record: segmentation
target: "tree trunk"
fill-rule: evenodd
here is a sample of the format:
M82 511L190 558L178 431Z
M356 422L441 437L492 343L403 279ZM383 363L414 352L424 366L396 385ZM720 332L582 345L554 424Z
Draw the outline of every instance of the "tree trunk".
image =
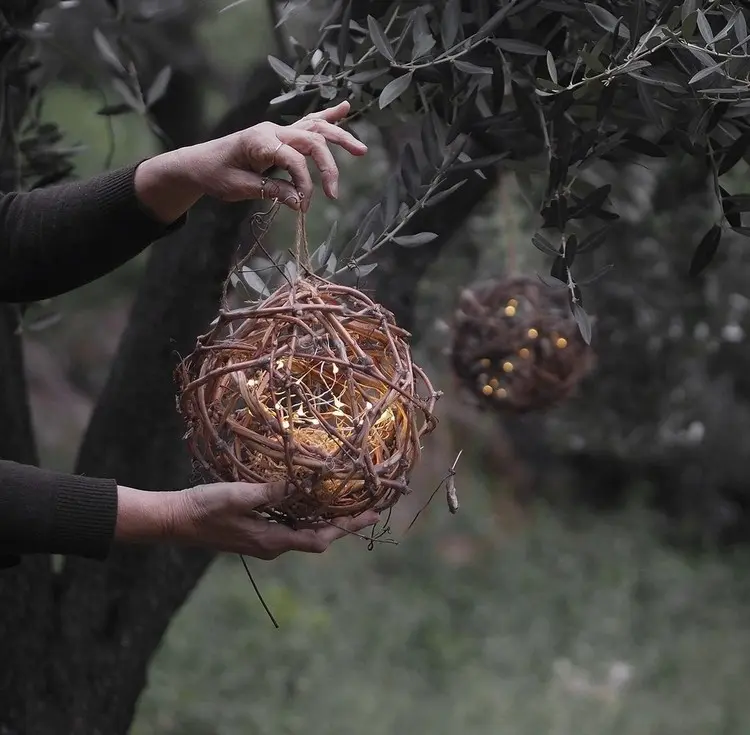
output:
M77 471L90 475L116 477L120 483L146 489L176 489L190 485L191 469L182 437L184 430L176 411L173 371L180 357L193 349L195 337L215 316L222 283L227 274L236 246L236 230L251 209L246 205L203 200L192 211L184 230L155 245L108 380L97 404L78 457ZM116 548L105 564L67 558L61 578L57 629L47 659L52 662L48 689L55 694L48 710L33 721L33 733L62 732L85 735L126 733L145 682L148 664L168 624L213 558L204 551L155 548ZM264 66L254 76L254 96L228 115L212 135L218 135L265 120L268 101L279 92L277 77Z
M43 678L40 674L47 651L48 634L52 624L52 575L49 557L27 557L15 568L0 571L0 647L2 663L0 667L0 735L21 735L30 731L27 727L27 708L32 708L44 698ZM31 423L20 338L18 334L18 310L4 304L0 309L0 427L0 458L33 465L38 463Z

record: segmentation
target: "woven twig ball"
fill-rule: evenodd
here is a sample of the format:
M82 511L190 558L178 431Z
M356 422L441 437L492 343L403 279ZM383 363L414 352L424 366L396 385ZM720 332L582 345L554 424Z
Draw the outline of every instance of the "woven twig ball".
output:
M323 520L391 507L407 491L410 473L421 453L421 438L436 426L433 410L438 396L424 372L413 363L407 333L396 325L392 314L355 289L306 275L280 288L258 305L233 310L223 309L212 331L200 338L193 353L178 366L179 408L188 426L187 441L198 468L214 480L258 482L290 480L294 490L280 507L264 509L268 516L284 522Z
M520 276L499 280L489 280L462 291L454 320L454 329L451 357L454 371L459 380L483 405L510 412L521 413L550 407L568 397L593 365L593 352L583 339L571 312L566 293L546 286L535 278Z

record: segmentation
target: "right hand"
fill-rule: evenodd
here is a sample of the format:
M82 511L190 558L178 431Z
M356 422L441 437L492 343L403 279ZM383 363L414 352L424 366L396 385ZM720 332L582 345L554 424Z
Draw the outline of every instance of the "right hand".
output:
M348 114L350 107L348 102L312 113L289 125L265 122L223 137L160 154L141 163L136 169L134 182L137 198L163 224L173 223L204 195L231 202L252 199L275 199L295 210L308 210L313 192L313 182L308 166L308 159L312 159L320 172L323 191L331 199L337 199L339 172L330 147L334 145L355 156L364 156L368 147L338 125ZM267 178L267 173L275 167L289 173L290 179Z
M209 548L221 552L237 553L265 560L271 560L288 551L323 553L335 540L352 533L357 533L378 522L379 516L375 511L367 511L355 517L338 518L332 521L310 524L295 530L284 525L266 520L257 514L257 509L283 500L288 494L288 483L251 484L238 482L207 484L177 492L148 492L122 487L118 489L118 506L117 539L123 541L154 541L156 536L164 540Z

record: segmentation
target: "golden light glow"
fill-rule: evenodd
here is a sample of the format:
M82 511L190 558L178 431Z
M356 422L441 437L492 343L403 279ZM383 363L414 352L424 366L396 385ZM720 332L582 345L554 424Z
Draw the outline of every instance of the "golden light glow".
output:
M511 373L514 369L514 367L512 363L508 361L507 361L503 363L503 370L507 373Z
M530 352L529 349L524 347L520 349L518 354L521 358L526 359L530 356Z
M561 349L566 347L568 343L566 339L562 337L561 337L556 340L556 347Z
M491 363L490 359L488 358L484 358L480 360L480 366L484 368L486 368L490 367Z
M517 307L518 305L518 301L515 299L510 299L507 304L508 306Z
M486 396L490 396L493 392L493 388L489 385L485 385L482 389L483 394Z
M505 315L509 317L513 317L516 313L516 307L511 305L507 305L505 309Z
M490 386L492 386L492 388L498 388L499 386L499 380L498 382L497 378L492 378L489 383Z
M507 397L507 390L504 388L500 388L495 391L495 396L498 398L503 399Z
M285 391L277 393L275 402L264 388L267 384L268 378L262 371L244 381L268 416L276 416L284 430L293 429L304 440L317 442L321 424L320 417L345 435L360 424L365 414L373 409L373 401L380 400L387 390L386 386L371 386L374 391L369 400L356 400L357 404L350 406L346 385L337 385L335 375L340 369L334 364L317 363L309 364L295 361L291 372L299 372L294 381L310 402L309 408L300 395L292 394L292 406L288 405ZM373 418L373 427L395 422L395 416L390 408ZM319 439L334 451L339 443L335 438L321 435ZM286 367L286 361L278 361L277 365ZM360 399L366 399L360 393Z
M528 337L532 339L536 339L539 335L539 332L534 328L532 328L528 330Z

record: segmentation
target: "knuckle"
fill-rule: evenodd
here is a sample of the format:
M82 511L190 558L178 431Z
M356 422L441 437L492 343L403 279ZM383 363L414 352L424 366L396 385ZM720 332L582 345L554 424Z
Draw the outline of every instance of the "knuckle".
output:
M321 132L310 132L311 144L316 147L326 147L326 138Z

